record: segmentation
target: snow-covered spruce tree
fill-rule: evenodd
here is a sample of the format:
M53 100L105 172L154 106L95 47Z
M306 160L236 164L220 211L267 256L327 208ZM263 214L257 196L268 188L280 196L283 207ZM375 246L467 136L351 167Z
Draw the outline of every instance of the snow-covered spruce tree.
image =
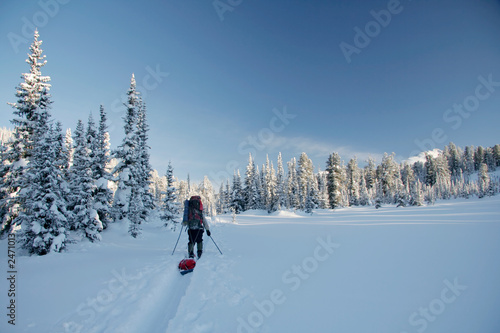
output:
M360 179L361 175L358 166L356 157L353 157L348 163L346 171L347 181L347 191L349 198L349 206L356 206L360 204L360 187L359 189Z
M328 206L328 194L327 185L326 172L319 170L319 171L316 175L317 182L318 186L318 208L322 209L326 209Z
M220 185L218 194L216 196L216 214L218 215L225 214L226 210L226 196L227 194L225 190L224 183L221 183Z
M410 184L410 200L409 204L413 206L422 206L424 201L423 193L422 188L422 184L419 179L417 179Z
M93 159L91 168L92 170L92 177L95 182L95 190L93 194L94 202L94 209L96 210L104 230L107 226L111 221L111 205L113 197L112 190L108 187L108 183L111 177L107 167L110 160L110 147L109 134L107 131L107 117L102 104L100 107L100 117L99 126L97 130L95 139L93 141ZM90 123L87 132L87 138L91 132L92 134Z
M206 175L203 180L199 185L197 189L197 192L200 196L202 200L203 205L203 209L206 215L211 217L216 215L216 204L215 193L212 184Z
M327 161L326 169L327 175L327 183L329 202L329 208L335 209L342 206L342 190L343 186L342 181L342 172L341 161L340 157L338 153L332 153L329 157Z
M364 176L367 190L369 191L373 188L374 188L376 180L376 167L374 159L370 157L366 162L367 162L366 166L364 168Z
M292 160L287 163L288 170L287 175L287 181L286 192L288 199L287 208L292 209L298 209L299 205L299 188L297 176L297 166L296 159L292 157Z
M266 186L265 197L265 203L268 214L278 210L277 184L276 174L272 162L270 164L268 156L267 158L266 156L265 177Z
M474 172L475 169L474 164L474 147L472 146L466 146L464 152L463 151L462 162L463 166L464 178L467 180L465 181L469 180L470 175Z
M49 93L50 87L50 77L41 75L41 69L46 63L45 57L41 48L42 40L38 41L39 35L36 29L34 35L34 40L29 49L30 53L26 61L29 66L29 73L23 73L21 77L23 80L16 89L16 96L18 99L16 103L7 103L14 108L14 117L10 122L15 126L14 130L13 139L10 143L7 160L8 168L5 173L3 189L5 198L1 201L2 209L5 213L1 222L0 233L8 232L15 228L13 221L22 209L23 203L18 195L20 190L26 186L25 171L31 159L34 142L34 133L41 114L50 107L51 102L51 97Z
M59 252L65 248L68 241L68 224L65 199L62 191L63 177L61 169L56 163L57 155L56 133L49 124L49 114L45 113L37 121L33 137L32 153L26 175L28 182L18 195L22 198L23 208L16 218L15 223L21 225L20 234L18 240L22 247L28 250L30 254L44 255L52 251Z
M483 147L482 146L478 146L475 151L474 154L474 163L475 171L480 171L481 166L484 162L485 164L485 152Z
M298 162L297 169L297 173L299 201L299 209L305 209L305 202L309 192L308 185L313 181L314 177L314 169L312 161L309 158L306 153L302 152Z
M500 144L496 144L493 148L493 154L495 162L495 166L498 167L500 167Z
M436 187L436 192L439 199L449 199L451 196L450 190L451 184L451 176L446 157L442 154L435 159L436 181L437 189Z
M488 195L492 195L491 191L490 182L490 178L488 172L488 167L486 163L482 163L479 169L478 178L478 198L482 198Z
M283 166L283 162L281 152L278 155L277 165L276 186L276 195L277 199L276 205L277 205L276 209L279 210L284 209L286 206L285 180L285 175Z
M114 195L112 210L113 221L138 222L140 217L131 216L138 213L141 214L143 210L142 206L142 201L139 203L134 203L134 211L129 211L131 201L141 199L137 193L132 196L132 190L136 191L140 185L137 179L138 171L136 167L138 164L137 143L138 145L137 132L137 121L139 112L140 104L139 94L136 90L136 83L134 75L132 74L130 87L127 93L128 99L125 105L126 109L124 129L125 135L121 144L114 153L114 157L120 160L111 174L116 175L117 189ZM138 231L133 233L137 235Z
M257 209L259 205L260 199L260 194L258 190L258 174L256 166L251 153L250 153L245 175L245 183L243 191L244 199L244 204L242 208L244 210L248 210Z
M174 186L173 168L170 162L169 162L166 173L167 187L166 191L162 194L164 194L162 214L161 213L160 218L165 222L165 226L169 226L172 224L175 226L179 221L175 220L180 211L179 203L177 201L177 190Z
M310 181L307 187L307 195L305 200L304 209L305 213L313 215L313 210L317 208L318 207L317 202L317 194L314 189L314 188L311 183Z
M372 204L371 201L366 184L365 177L362 175L361 174L359 188L360 188L359 203L359 205L366 206L368 206Z
M234 174L233 179L233 186L232 191L231 202L230 206L236 215L237 214L241 213L243 210L245 200L241 184L241 178L239 170Z
M399 166L394 159L394 154L389 155L385 153L380 166L380 179L382 187L384 202L391 204L396 202L395 197L398 187L398 181L400 181L400 177Z
M430 186L432 186L431 187L435 185L437 181L437 168L435 160L436 159L429 154L426 154L425 157L426 157L425 168L425 185Z
M101 239L100 233L103 229L103 225L99 218L98 214L94 207L94 200L93 195L96 191L96 187L92 171L91 149L89 147L89 142L88 137L85 132L83 122L79 120L76 127L74 140L75 148L73 165L71 171L70 187L71 193L70 199L71 219L71 228L79 234L93 242ZM89 127L93 123L90 120Z
M151 210L155 209L155 206L153 194L150 189L151 182L150 178L153 170L150 163L150 156L148 143L148 136L149 126L147 122L147 117L146 104L140 101L138 112L137 127L137 158L136 169L138 173L136 176L138 185L138 192L142 207L141 216L142 220L146 220Z

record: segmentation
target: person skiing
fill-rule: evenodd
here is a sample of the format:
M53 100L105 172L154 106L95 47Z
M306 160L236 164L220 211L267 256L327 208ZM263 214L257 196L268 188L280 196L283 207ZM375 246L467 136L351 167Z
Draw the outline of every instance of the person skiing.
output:
M200 196L192 196L189 200L184 201L184 213L183 218L182 225L188 227L188 250L190 258L194 258L194 244L197 243L197 255L199 259L203 252L203 234L205 229L207 230L207 234L210 238L211 234L210 229L206 219L203 212L203 207Z

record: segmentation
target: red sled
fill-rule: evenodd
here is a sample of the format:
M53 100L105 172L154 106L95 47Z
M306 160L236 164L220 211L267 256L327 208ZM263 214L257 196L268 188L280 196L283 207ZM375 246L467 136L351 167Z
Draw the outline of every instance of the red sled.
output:
M184 259L182 260L181 260L178 266L179 269L181 274L184 275L188 273L192 272L196 264L196 261L193 259Z

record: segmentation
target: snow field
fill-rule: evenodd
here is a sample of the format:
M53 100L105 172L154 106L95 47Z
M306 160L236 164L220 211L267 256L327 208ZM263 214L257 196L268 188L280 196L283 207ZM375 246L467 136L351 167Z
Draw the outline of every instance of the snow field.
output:
M205 250L193 273L183 276L178 273L177 264L186 254L187 233L183 233L175 254L170 255L180 232L167 230L157 218L144 225L140 239L132 239L123 225L111 225L99 243L81 243L70 246L69 252L38 257L18 257L18 314L16 327L8 326L6 316L0 323L0 332L160 332L165 333L190 332L197 333L220 332L301 332L314 331L345 332L498 332L500 328L497 311L500 306L500 264L496 258L500 250L500 196L481 199L442 201L433 206L399 208L387 206L377 210L372 207L338 209L334 211L316 211L312 216L299 212L280 212L269 215L259 211L246 212L236 217L236 224L231 224L232 216L215 217L212 222L212 235L224 254L220 255L210 238L204 236ZM5 272L7 262L7 240L1 240L0 262ZM0 284L3 291L9 282L5 278ZM2 291L1 300L6 305L7 294Z

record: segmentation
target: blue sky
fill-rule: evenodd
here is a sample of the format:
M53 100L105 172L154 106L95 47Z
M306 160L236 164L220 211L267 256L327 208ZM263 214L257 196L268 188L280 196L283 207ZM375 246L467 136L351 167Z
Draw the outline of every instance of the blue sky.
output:
M163 175L169 160L173 163L175 176L185 179L188 172L196 182L208 174L214 182L232 175L235 166L243 173L251 150L260 165L268 153L273 162L281 150L285 162L305 151L317 167L324 169L327 156L337 150L346 161L356 154L360 163L369 156L379 158L385 152L395 152L400 161L425 148L442 147L451 141L459 145L491 146L500 142L500 1L482 0L326 1L250 0L116 1L43 0L39 1L5 1L0 4L0 127L11 127L12 108L5 103L15 101L15 88L27 66L25 62L33 26L38 26L47 62L42 73L52 77L53 117L73 129L78 119L86 120L91 111L96 118L101 103L108 112L113 147L121 143L123 108L120 104L134 72L148 108L152 165Z

